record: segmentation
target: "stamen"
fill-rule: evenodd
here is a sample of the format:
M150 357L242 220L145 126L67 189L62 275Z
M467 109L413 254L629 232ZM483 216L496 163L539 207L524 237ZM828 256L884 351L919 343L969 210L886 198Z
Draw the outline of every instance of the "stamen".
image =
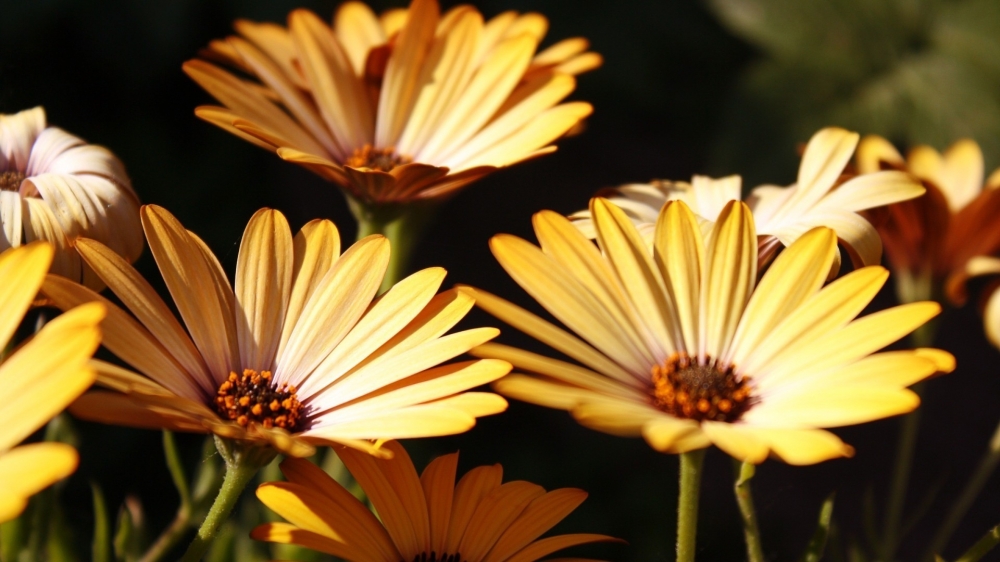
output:
M396 153L394 146L382 149L376 148L369 144L365 144L362 148L354 150L353 154L344 163L345 166L349 166L355 168L365 168L387 172L399 166L412 162L412 158Z
M25 173L15 170L7 171L0 172L0 191L18 191L22 182L26 177Z
M748 378L742 377L738 379L732 366L716 365L710 361L704 365L699 364L685 353L673 353L662 365L654 366L652 370L652 400L654 405L665 412L674 416L699 421L707 420L729 422L736 421L755 404Z
M232 420L245 427L251 422L259 424L266 428L278 427L293 432L298 430L303 408L296 395L297 390L294 385L283 384L280 388L272 385L272 373L268 371L259 372L246 368L241 376L232 371L228 378L219 387L215 401L216 410L226 419Z

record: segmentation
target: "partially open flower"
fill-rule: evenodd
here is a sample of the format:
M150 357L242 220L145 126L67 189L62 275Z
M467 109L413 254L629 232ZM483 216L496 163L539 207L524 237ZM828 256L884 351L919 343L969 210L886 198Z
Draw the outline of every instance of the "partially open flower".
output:
M491 239L493 254L514 280L575 335L485 291L464 287L481 308L580 363L576 364L499 344L488 343L472 351L477 356L508 360L518 372L493 384L500 393L536 404L567 410L583 425L615 435L644 437L655 450L676 454L715 445L737 459L758 464L771 454L791 464L809 464L852 454L852 448L824 428L861 423L911 411L920 399L906 387L935 373L953 369L952 355L935 349L875 353L921 326L941 310L936 302L918 302L856 318L887 281L888 271L877 265L862 267L824 286L837 250L836 234L827 227L812 228L779 254L758 282L757 237L750 208L740 201L728 202L705 237L695 216L683 201L669 201L658 215L651 249L627 215L608 200L593 199L591 208L598 245L593 244L562 215L548 211L535 214L534 227L541 247L507 234Z
M1000 249L1000 169L995 170L984 182L984 162L981 150L975 142L967 139L956 142L942 154L928 146L919 146L911 150L906 159L886 140L877 136L869 136L862 140L857 153L857 169L863 173L885 169L906 171L921 181L928 192L920 198L891 205L881 211L885 216L875 221L885 245L888 261L897 274L901 297L905 300L938 297L942 289L953 303L962 304L966 300L965 282L968 278L966 267L972 257L993 255Z
M392 459L382 460L341 448L337 452L370 499L379 517L319 468L305 460L287 458L280 466L288 481L263 483L256 492L262 502L290 522L267 523L254 529L252 537L259 540L296 544L352 562L534 562L564 548L593 542L620 541L612 537L595 534L572 534L538 538L579 506L588 495L582 490L565 488L546 492L542 487L523 480L501 484L503 472L501 465L481 466L470 470L455 484L458 453L438 457L419 475L404 448L394 441L385 445L394 452Z
M187 331L152 287L124 259L96 240L80 239L76 249L131 312L133 316L87 288L50 274L42 290L55 305L65 309L87 301L103 301L108 308L103 345L142 374L95 360L99 384L112 390L91 392L76 401L70 411L88 420L138 427L210 433L247 445L299 456L313 454L313 444L343 444L381 455L380 440L453 434L471 429L478 417L504 411L507 402L493 393L462 392L506 375L510 364L494 360L441 364L496 336L496 328L478 328L445 335L472 307L474 300L453 290L437 294L446 272L432 267L409 276L376 298L389 258L389 243L379 235L363 238L341 254L339 232L329 220L311 221L293 238L283 214L263 208L249 222L240 247L234 288L207 246L163 208L147 205L141 209L142 224L155 259Z
M587 52L588 42L578 37L560 42L538 54L534 53L549 25L542 15L507 12L487 21L473 6L460 5L441 15L436 0L414 0L408 10L391 10L378 17L362 2L346 2L337 11L332 28L309 10L297 9L288 16L288 27L239 20L235 27L240 35L213 42L201 56L224 63L252 79L246 79L199 58L184 63L184 71L224 105L197 107L196 115L291 162L297 163L346 189L350 196L364 203L394 203L441 198L501 167L556 150L551 144L591 113L591 105L581 102L559 103L575 89L575 74L600 66L600 56Z
M101 340L99 325L104 315L104 306L95 303L76 308L50 321L26 343L0 361L0 384L7 396L0 406L0 523L14 519L23 511L30 496L74 472L78 463L78 455L74 448L63 443L47 442L16 446L55 416L92 384L96 373L86 365ZM0 252L0 349L6 350L14 333L41 285L52 260L53 250L48 243L37 242Z
M875 228L858 213L864 210L918 197L924 192L919 183L901 172L881 172L874 170L867 174L847 179L842 177L858 143L859 134L833 127L820 130L811 138L804 151L796 184L786 187L764 185L754 188L746 199L756 224L761 261L765 264L781 246L788 246L810 229L819 226L832 228L857 265L877 265L881 260L882 244ZM649 184L632 184L619 187L606 194L609 200L625 211L647 241L651 244L660 210L667 201L683 200L697 217L704 236L712 229L713 222L728 202L742 199L741 179L738 175L716 179L695 175L691 182L655 181ZM571 216L578 228L593 239L596 235L590 213L587 209Z
M143 242L138 213L139 203L120 160L104 147L87 144L79 138L55 127L47 127L44 109L38 107L10 115L0 115L0 247L0 251L36 240L46 240L57 248L51 267L52 272L81 282L94 289L102 288L101 282L71 247L74 239L81 236L98 240L133 263L142 252Z

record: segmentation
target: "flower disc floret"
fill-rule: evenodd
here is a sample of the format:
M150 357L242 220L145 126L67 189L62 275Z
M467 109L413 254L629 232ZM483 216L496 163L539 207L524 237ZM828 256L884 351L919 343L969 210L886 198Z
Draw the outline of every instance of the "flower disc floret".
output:
M246 368L241 375L231 372L226 380L219 387L215 401L215 408L224 418L235 421L245 428L252 422L258 423L267 428L278 427L291 432L298 430L303 407L297 397L295 385L283 384L279 386L272 381L272 374L269 370L259 372Z
M684 352L672 354L663 364L654 366L652 370L652 394L654 406L675 417L698 421L711 420L731 423L737 421L754 403L749 379L735 374L733 366L710 362L703 364L693 360Z

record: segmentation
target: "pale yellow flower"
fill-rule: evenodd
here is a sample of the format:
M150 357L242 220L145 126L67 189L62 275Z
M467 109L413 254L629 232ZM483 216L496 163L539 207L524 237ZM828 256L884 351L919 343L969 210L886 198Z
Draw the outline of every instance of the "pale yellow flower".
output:
M338 454L369 498L379 517L319 468L305 460L288 458L280 466L288 481L261 484L256 495L267 506L289 521L264 524L253 530L251 537L265 541L296 544L355 562L533 562L562 549L593 542L619 541L612 537L594 534L572 534L538 538L579 506L588 495L582 490L565 488L546 492L542 487L526 481L502 482L503 470L499 464L474 468L455 483L458 453L438 457L419 475L405 450L396 441L385 444L394 454L390 460L382 460L347 449L338 449Z
M104 147L87 144L81 139L58 128L47 126L44 109L38 107L10 115L0 115L0 247L0 251L36 240L45 240L57 248L50 271L78 281L99 290L100 281L72 249L72 241L79 236L96 239L107 245L131 262L138 258L144 248L138 213L139 202L120 160Z
M486 344L473 351L476 356L507 359L518 372L493 384L501 394L569 412L583 425L612 434L643 437L656 451L681 453L715 444L736 459L758 463L771 454L791 464L809 464L852 454L852 449L824 428L861 423L914 410L920 399L906 387L937 372L951 370L955 359L941 350L875 352L913 331L940 311L938 303L918 302L855 319L885 283L889 273L879 265L862 267L823 287L838 250L835 231L821 226L806 232L779 255L758 282L757 235L749 206L734 200L725 205L705 238L693 213L681 200L668 202L658 216L651 249L626 213L607 200L595 199L590 203L598 245L593 244L564 217L549 211L535 214L534 226L541 248L508 234L491 239L493 253L514 280L575 335L480 289L465 288L483 309L582 364L571 363L499 344Z
M754 188L746 199L756 224L762 262L766 262L782 246L788 246L813 227L825 226L833 229L857 265L875 265L880 262L882 245L876 229L858 212L921 196L924 191L918 182L902 172L874 170L870 173L842 181L842 175L858 144L859 134L832 127L820 130L811 138L804 151L796 183L787 187L764 185ZM654 181L648 184L632 184L619 187L607 194L609 200L624 210L647 241L652 242L660 209L669 200L683 200L698 218L703 235L708 235L714 221L728 202L742 199L741 177L735 175L719 179L695 175L691 182ZM596 235L589 209L572 215L576 225L591 238Z
M73 309L49 322L25 344L6 357L0 365L0 383L7 394L0 409L0 523L14 519L23 511L30 496L75 471L79 456L74 448L66 444L49 442L15 446L61 411L91 385L96 374L86 365L100 341L99 323L104 316L104 308L99 304L91 304ZM53 249L48 243L36 242L0 252L0 346L6 348L37 292L52 261Z
M535 52L549 25L541 14L506 12L487 21L470 5L460 5L440 15L437 0L414 0L408 10L392 10L378 17L362 2L348 2L339 7L331 27L310 11L299 9L290 13L287 26L237 21L239 35L213 42L202 56L223 62L254 78L247 81L199 58L184 63L184 71L224 105L197 107L196 115L291 162L295 162L346 189L351 196L365 203L391 203L440 198L500 168L556 150L552 143L591 113L591 105L581 102L559 103L575 89L574 74L600 66L600 56L586 52L588 43L579 37L562 41L539 53Z
M80 239L76 249L130 311L131 315L87 288L50 274L42 290L55 305L65 309L82 302L101 301L109 308L103 345L142 374L94 360L99 384L112 390L86 393L70 409L75 415L94 421L140 427L209 433L249 444L267 446L295 456L311 455L315 444L342 443L380 455L380 440L453 434L471 429L477 417L504 411L507 402L493 393L462 392L506 375L510 364L494 360L441 364L496 336L496 328L478 328L445 335L473 306L472 299L454 290L436 294L446 272L432 267L409 276L375 299L389 260L389 242L379 234L362 239L341 254L339 233L330 220L311 221L294 238L282 213L262 208L248 223L238 255L235 287L231 286L215 256L200 239L163 208L146 205L140 211L150 249L187 330L149 284L124 259L97 241Z

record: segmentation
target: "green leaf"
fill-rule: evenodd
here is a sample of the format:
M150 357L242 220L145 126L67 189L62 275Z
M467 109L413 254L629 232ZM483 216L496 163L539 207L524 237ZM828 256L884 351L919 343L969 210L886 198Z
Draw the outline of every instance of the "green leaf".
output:
M820 511L817 527L810 541L802 558L803 562L818 562L822 559L829 534L831 525L835 494L831 493L822 504Z

